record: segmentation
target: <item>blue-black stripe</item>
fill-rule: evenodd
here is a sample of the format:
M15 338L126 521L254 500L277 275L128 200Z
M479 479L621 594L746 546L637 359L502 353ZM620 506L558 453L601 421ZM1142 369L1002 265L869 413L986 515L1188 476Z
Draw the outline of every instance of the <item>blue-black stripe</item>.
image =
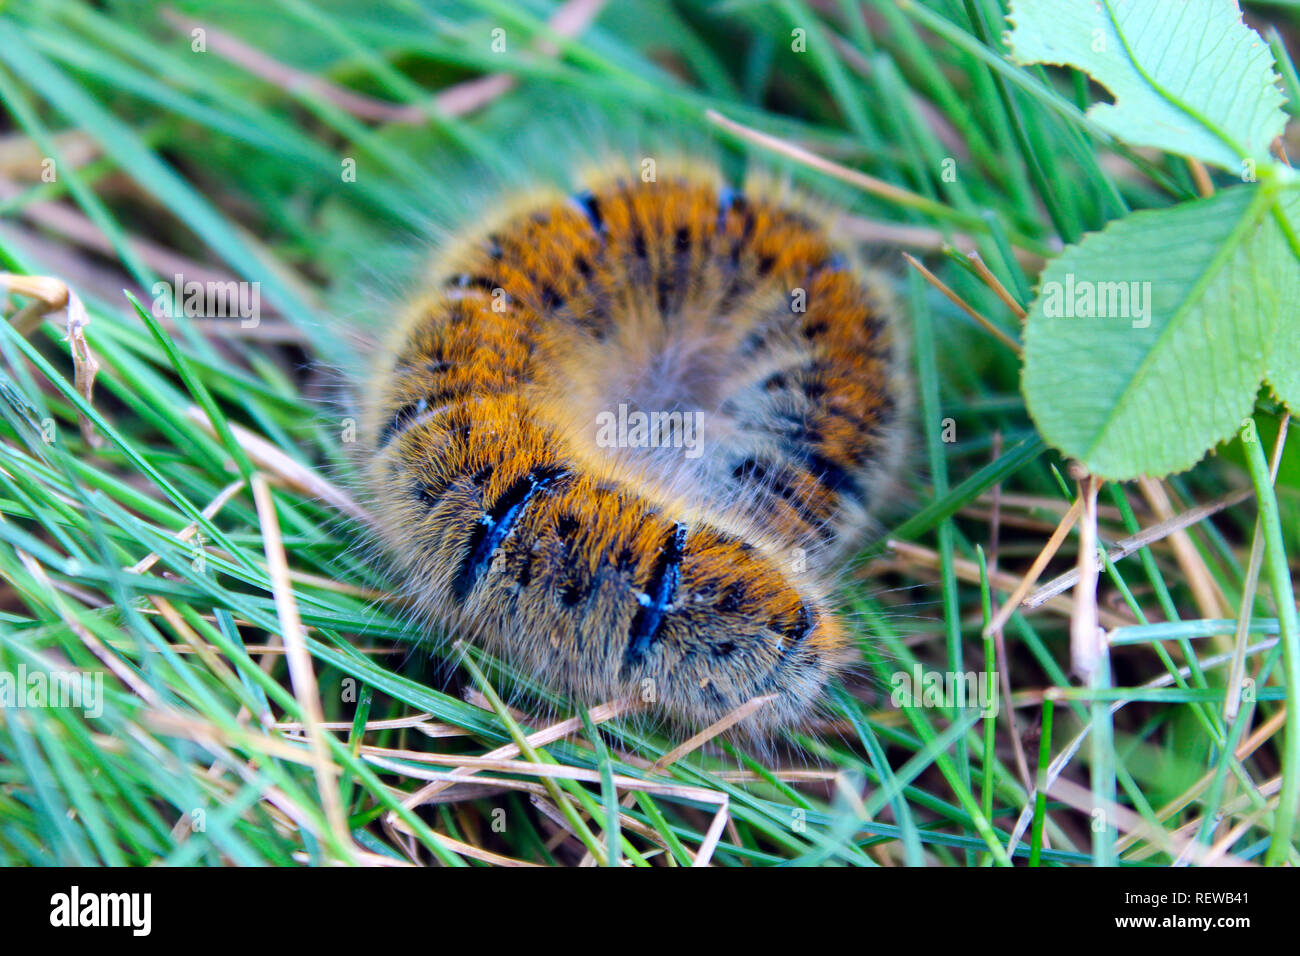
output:
M574 195L572 199L579 210L584 214L594 231L600 235L604 235L606 228L600 208L600 202L590 190L585 190Z
M464 600L474 588L489 565L496 551L523 515L528 504L539 494L567 474L563 469L551 466L540 466L514 482L480 518L472 531L465 557L453 580L453 590L458 599Z
M666 610L673 603L680 577L680 563L683 556L687 532L686 524L678 523L665 540L644 591L631 625L626 657L629 664L642 658L657 638Z

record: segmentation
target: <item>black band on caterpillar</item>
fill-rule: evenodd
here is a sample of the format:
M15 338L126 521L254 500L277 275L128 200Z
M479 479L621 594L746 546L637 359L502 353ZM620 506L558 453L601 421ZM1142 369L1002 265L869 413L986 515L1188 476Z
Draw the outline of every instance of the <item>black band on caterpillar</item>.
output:
M630 630L625 660L629 666L639 662L656 639L665 614L670 608L677 589L680 575L680 564L686 540L687 526L679 522L665 540L654 568L643 592L637 595L639 605Z
M542 466L534 469L517 481L481 516L472 533L466 554L453 580L453 591L460 600L465 600L491 561L498 548L510 533L528 505L536 495L568 474L563 469L552 466Z

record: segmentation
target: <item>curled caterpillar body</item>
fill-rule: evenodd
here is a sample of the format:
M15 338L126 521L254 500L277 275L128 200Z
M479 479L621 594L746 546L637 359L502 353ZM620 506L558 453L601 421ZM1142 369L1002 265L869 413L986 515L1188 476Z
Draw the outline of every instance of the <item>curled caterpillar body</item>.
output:
M589 702L636 694L663 716L698 728L758 695L775 696L746 723L750 731L766 731L804 718L828 679L848 658L848 639L828 603L828 568L861 536L876 494L898 458L897 430L903 396L890 309L882 295L834 246L806 209L780 196L731 190L712 170L690 167L647 183L637 176L596 178L574 192L535 192L440 253L425 291L405 313L373 375L365 481L382 536L417 605L438 625L483 644L560 691Z

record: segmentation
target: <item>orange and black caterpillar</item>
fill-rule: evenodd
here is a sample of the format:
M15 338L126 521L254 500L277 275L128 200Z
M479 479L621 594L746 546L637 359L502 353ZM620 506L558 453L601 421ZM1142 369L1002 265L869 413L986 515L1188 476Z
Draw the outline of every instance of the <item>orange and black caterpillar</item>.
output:
M635 694L674 722L699 727L759 695L776 695L743 726L763 733L804 719L829 677L849 659L847 637L828 604L830 571L866 528L868 511L897 460L903 395L896 336L884 294L831 243L809 204L767 185L734 192L714 170L686 164L669 175L599 174L570 193L558 188L526 194L440 252L422 292L401 318L375 371L366 416L366 484L382 537L417 606L433 623L483 644L558 691L589 702ZM657 416L653 441L598 441L599 423L638 412ZM697 454L685 454L664 430L698 422Z

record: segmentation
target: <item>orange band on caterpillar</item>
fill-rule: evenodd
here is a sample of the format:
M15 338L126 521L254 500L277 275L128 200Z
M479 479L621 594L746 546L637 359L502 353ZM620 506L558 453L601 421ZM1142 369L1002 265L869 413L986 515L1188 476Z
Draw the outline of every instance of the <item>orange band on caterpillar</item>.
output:
M506 216L444 252L428 292L410 307L374 377L367 432L373 439L365 476L382 535L416 602L437 624L481 643L560 691L590 702L636 693L670 719L700 727L760 694L777 698L748 721L750 730L768 730L804 719L830 676L849 658L847 637L828 604L828 576L804 568L832 561L860 538L874 494L896 461L901 387L890 311L877 290L839 254L809 214L778 199L733 192L710 173L696 171L652 181L607 178L572 196L553 192L516 203ZM652 441L628 442L625 419L654 422ZM694 423L696 446L673 444Z

